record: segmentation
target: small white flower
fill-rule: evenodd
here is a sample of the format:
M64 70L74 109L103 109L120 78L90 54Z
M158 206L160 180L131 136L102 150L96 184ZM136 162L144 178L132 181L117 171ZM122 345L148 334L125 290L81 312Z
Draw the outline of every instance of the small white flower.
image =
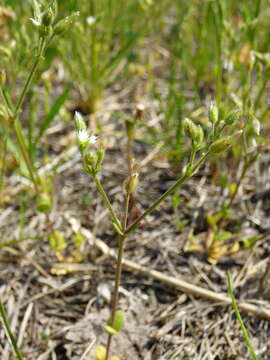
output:
M97 136L93 134L93 135L90 136L89 140L89 144L95 144L97 140L98 137Z
M229 60L225 60L223 64L224 69L228 71L228 72L232 72L234 68L234 66L233 62Z
M41 26L41 21L37 20L33 18L29 18L29 19L34 25L38 27Z
M84 144L88 143L90 139L89 140L89 136L86 130L79 130L77 133L77 137L79 141L80 144Z
M259 136L260 134L261 126L260 121L256 118L254 116L253 121L253 129L255 134Z
M88 16L90 17L87 17L86 21L89 26L90 24L90 26L96 22L96 18L92 16Z
M255 151L258 146L256 139L252 138L254 139L251 139L249 149L251 151Z

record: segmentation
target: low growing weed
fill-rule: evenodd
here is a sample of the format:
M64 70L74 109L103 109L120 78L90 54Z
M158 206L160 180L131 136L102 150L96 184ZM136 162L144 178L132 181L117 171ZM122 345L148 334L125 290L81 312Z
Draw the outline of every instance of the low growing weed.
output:
M136 230L142 221L156 209L158 205L175 192L177 188L183 184L196 173L209 156L223 154L232 144L233 140L238 138L242 134L242 130L232 136L223 136L222 133L226 125L226 119L233 119L229 125L238 119L237 113L230 113L225 119L224 125L219 123L220 131L213 129L212 133L209 139L204 139L204 132L201 126L196 124L189 119L185 119L184 123L184 127L186 135L191 141L191 147L189 160L177 181L138 217L133 222L129 223L130 200L136 190L139 180L138 166L136 166L136 161L132 153L131 146L135 135L136 127L136 121L126 123L127 139L127 160L128 176L125 181L124 185L125 193L125 200L121 217L116 214L103 186L100 180L99 174L102 169L102 165L105 154L104 146L100 145L95 135L88 132L81 113L75 113L75 126L80 150L82 157L83 169L93 180L107 208L110 215L112 225L118 234L118 251L115 278L114 290L111 307L111 315L104 328L108 333L108 339L105 351L99 349L97 359L101 359L108 360L112 338L122 329L124 322L124 315L122 311L118 310L118 300L122 269L122 263L125 245L129 235ZM210 110L209 118L209 122L215 125L217 121L217 113L215 107Z

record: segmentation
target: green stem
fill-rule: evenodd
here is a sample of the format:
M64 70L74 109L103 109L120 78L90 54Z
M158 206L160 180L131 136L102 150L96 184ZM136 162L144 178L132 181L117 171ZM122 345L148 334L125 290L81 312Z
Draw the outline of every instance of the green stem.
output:
M127 228L125 232L126 236L127 235L135 231L143 219L154 211L158 205L162 202L169 196L181 185L190 177L195 174L198 169L205 160L209 154L209 151L203 155L197 162L193 167L192 171L188 173L189 172L186 172L164 193L146 210L129 226Z
M24 136L23 131L18 118L19 111L31 84L44 50L45 41L46 40L42 39L39 47L39 51L33 64L28 77L22 91L18 101L15 107L14 111L12 111L12 119L11 124L19 147L23 158L26 165L32 182L35 188L36 193L39 193L38 179L36 176L36 171L33 165L29 156L27 147ZM9 105L8 99L4 96L10 112L12 109L11 103Z
M0 314L2 318L4 325L5 328L7 332L7 334L11 342L13 348L18 359L19 360L24 360L24 358L20 350L17 345L17 342L14 336L10 326L8 318L3 305L2 301L0 299Z
M36 177L36 171L32 163L27 150L27 146L25 142L24 136L22 132L21 126L19 122L18 117L12 125L14 132L15 136L25 163L29 172L30 177L33 184L35 188L36 193L38 194L39 192L38 180Z
M146 210L129 226L128 227L125 233L127 235L135 231L143 219L154 211L158 205L162 202L170 195L181 185L188 179L189 175L186 173L178 179L174 185L173 185L155 201L150 207Z
M235 313L237 319L240 325L242 333L245 339L246 343L251 355L252 355L253 360L259 360L259 359L256 354L249 336L243 321L240 314L237 304L234 297L233 292L231 277L230 273L228 273L227 276L228 289L229 295L231 299L231 303Z
M119 295L119 290L121 278L122 268L122 262L124 250L125 242L126 235L124 235L120 237L117 257L117 261L115 278L114 291L112 300L111 311L111 326L114 327L115 318L116 314L117 307ZM109 333L106 348L106 356L105 360L109 360L109 355L112 337L111 333L110 335Z
M30 71L30 73L27 79L19 99L15 108L15 110L13 116L14 122L19 112L21 106L23 102L28 91L32 81L35 74L41 58L42 58L42 56L44 48L44 39L42 39L39 52L37 55L35 60Z
M122 268L122 262L124 251L124 249L126 236L124 233L124 235L120 237L119 242L116 271L115 278L114 290L111 308L111 326L114 327L115 318L116 314L117 307L119 295L119 289L121 280ZM126 229L128 218L129 203L130 199L130 195L128 192L126 195L124 210L124 216L122 226L124 231ZM109 360L109 355L112 338L112 334L109 334L108 337L106 347L106 356L105 360Z
M93 174L92 176L95 183L104 201L106 206L108 209L112 219L115 224L119 226L120 222L116 215L108 198L104 190L102 185L96 175L97 174Z
M7 154L7 137L5 134L5 137L3 141L3 155L1 161L2 159L2 166L0 172L0 208L4 202L3 199L3 192L5 177Z

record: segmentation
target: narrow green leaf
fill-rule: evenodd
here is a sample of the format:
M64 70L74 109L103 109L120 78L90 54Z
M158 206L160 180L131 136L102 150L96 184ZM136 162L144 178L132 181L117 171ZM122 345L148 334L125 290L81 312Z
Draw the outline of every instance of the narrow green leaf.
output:
M231 304L233 308L238 322L239 322L241 329L243 335L247 346L251 355L253 359L254 360L259 360L259 358L256 354L252 343L250 338L243 321L238 308L236 301L234 297L232 283L231 276L229 272L227 275L227 279L228 289L229 295L231 299Z
M23 356L17 344L17 342L12 331L4 306L1 300L0 301L0 315L2 319L4 327L5 327L7 334L12 345L14 351L18 360L24 360Z
M40 126L39 133L36 139L35 143L37 144L40 139L50 125L51 123L59 112L61 108L67 99L72 88L72 83L69 83L66 87L62 93L56 100L52 106L50 111L47 115L43 120Z
M117 331L112 327L108 325L106 325L105 324L104 329L108 334L112 335L112 336L117 334Z

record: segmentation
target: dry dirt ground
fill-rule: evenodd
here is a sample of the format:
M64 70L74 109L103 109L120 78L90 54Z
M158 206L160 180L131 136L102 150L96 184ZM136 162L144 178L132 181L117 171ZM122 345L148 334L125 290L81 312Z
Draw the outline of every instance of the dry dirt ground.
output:
M233 241L239 242L240 248L235 254L222 256L216 265L210 264L203 249L204 240L209 230L205 217L208 212L219 208L226 195L212 180L213 167L208 164L186 185L179 189L182 201L179 206L172 206L171 200L166 201L151 215L139 230L128 239L125 256L132 264L125 264L121 285L120 306L126 313L125 329L113 339L112 354L118 355L121 360L156 359L237 360L250 359L242 334L231 307L216 299L210 299L200 293L200 289L208 289L212 293L227 296L226 271L231 271L236 298L254 305L255 313L241 312L255 348L261 359L270 360L270 313L268 276L270 199L269 192L269 155L265 152L258 163L248 173L233 206L234 214L231 221L223 226L238 234ZM14 175L7 179L7 186L4 193L6 205L0 212L1 243L24 237L28 240L12 246L2 248L0 254L0 295L26 360L67 360L94 359L93 352L96 345L105 344L106 336L102 327L108 317L115 265L115 259L108 249L117 250L117 239L101 200L90 178L83 173L78 152L74 146L66 152L67 139L74 132L72 124L62 123L51 128L48 137L52 159L57 166L57 173L54 183L54 209L49 216L54 228L61 231L69 245L62 256L56 256L48 244L48 219L42 214L37 214L31 193L24 190L23 180ZM134 143L134 152L139 162L144 161L140 173L140 183L137 193L137 206L139 212L172 184L177 175L165 158L156 156L160 153L159 147L153 148L140 141ZM123 198L122 183L125 177L125 141L122 137L121 124L106 112L100 112L96 118L104 121L108 148L101 178L115 208L120 210ZM15 359L2 326L0 332L0 346L1 360ZM194 291L182 291L177 285L155 275L151 270L156 270L161 274L197 287ZM254 249L245 250L241 244L242 238L256 235L260 236ZM201 246L201 252L185 252L191 232ZM74 252L73 238L76 231L81 231L85 239L80 252ZM147 118L154 122L156 114L146 102ZM118 110L123 112L124 105L119 101Z

